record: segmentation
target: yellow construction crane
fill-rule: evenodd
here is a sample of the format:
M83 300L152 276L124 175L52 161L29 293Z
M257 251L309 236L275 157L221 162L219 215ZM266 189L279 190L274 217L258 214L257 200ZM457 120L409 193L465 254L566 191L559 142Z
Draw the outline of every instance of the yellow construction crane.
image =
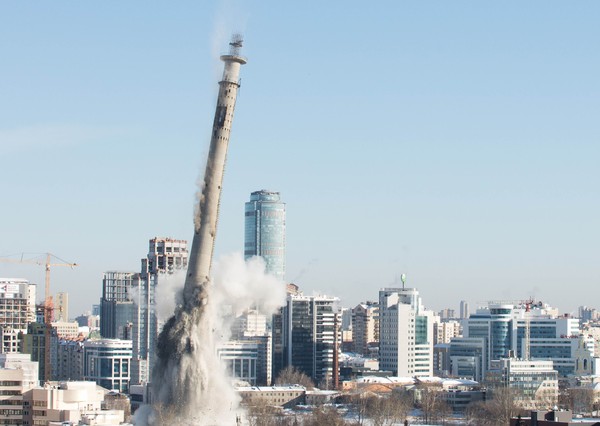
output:
M52 267L61 266L67 266L74 268L78 264L67 262L50 253L44 253L45 261L38 258L26 259L24 253L20 253L20 258L8 257L0 257L0 262L35 264L45 267L45 287L44 310L45 333L44 376L45 381L51 380L51 341L52 331L53 309L53 303L52 296L50 292L50 271ZM60 262L52 262L53 258Z

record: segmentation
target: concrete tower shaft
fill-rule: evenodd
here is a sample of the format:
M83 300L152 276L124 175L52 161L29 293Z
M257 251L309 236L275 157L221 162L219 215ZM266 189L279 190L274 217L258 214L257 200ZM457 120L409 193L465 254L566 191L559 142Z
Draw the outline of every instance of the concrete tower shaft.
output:
M246 59L238 54L241 46L241 40L235 40L229 44L232 48L230 54L223 55L219 58L224 62L224 69L222 79L219 83L219 91L212 131L210 146L201 193L196 211L194 225L195 231L190 252L188 268L184 289L184 297L185 303L195 305L205 302L204 286L208 284L213 254L214 243L216 234L221 191L227 152L238 90L240 86L239 75L241 65L246 64Z

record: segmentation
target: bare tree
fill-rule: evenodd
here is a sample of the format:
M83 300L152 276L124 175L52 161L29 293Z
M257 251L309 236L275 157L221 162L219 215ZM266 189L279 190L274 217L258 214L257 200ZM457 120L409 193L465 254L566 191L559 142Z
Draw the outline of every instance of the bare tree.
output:
M518 405L517 400L518 391L505 387L498 387L493 390L492 399L487 401L474 403L469 406L466 412L467 422L469 425L494 426L504 426L510 423L510 419L520 414L525 414L525 411Z
M324 406L315 409L311 415L304 419L303 426L348 426L341 414L339 414L335 408L330 406Z
M292 385L297 384L302 386L308 389L314 389L315 385L312 379L295 367L291 366L288 366L280 372L278 376L275 381L275 385Z
M266 401L262 399L257 399L252 401L251 405L247 406L246 416L249 426L293 426L298 424L294 418L284 416L280 410L275 407L268 405Z
M422 412L422 416L425 423L434 421L438 422L440 421L444 422L451 413L451 409L446 402L443 392L441 390L430 387L426 387L421 390L420 408Z
M593 390L589 388L571 388L570 391L571 403L570 405L574 413L589 414L594 410L594 404L595 400Z

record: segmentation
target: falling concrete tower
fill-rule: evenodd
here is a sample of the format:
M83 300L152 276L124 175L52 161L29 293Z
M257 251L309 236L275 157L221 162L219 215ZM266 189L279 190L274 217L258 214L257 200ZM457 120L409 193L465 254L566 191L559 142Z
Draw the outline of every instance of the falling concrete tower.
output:
M218 82L220 86L212 131L210 147L201 194L195 217L195 232L190 253L188 269L184 290L184 302L195 304L203 301L203 295L202 286L208 283L216 234L221 191L226 158L237 93L240 86L239 79L240 66L246 63L246 59L238 54L243 43L241 37L235 35L230 45L230 53L219 58L225 63L222 81Z
M230 45L230 53L220 56L225 65L219 91L215 116L212 130L210 147L203 181L194 218L194 235L188 261L188 269L183 291L174 314L165 324L159 336L156 348L156 361L152 373L152 393L158 420L148 424L166 424L160 418L165 412L177 415L167 424L175 424L192 419L190 424L198 425L211 424L224 424L223 422L206 420L210 414L221 408L215 400L222 392L220 387L224 384L217 381L214 374L218 360L213 340L214 329L207 314L211 264L216 233L220 198L227 151L239 83L239 72L246 59L239 55L242 44L242 38L235 35Z

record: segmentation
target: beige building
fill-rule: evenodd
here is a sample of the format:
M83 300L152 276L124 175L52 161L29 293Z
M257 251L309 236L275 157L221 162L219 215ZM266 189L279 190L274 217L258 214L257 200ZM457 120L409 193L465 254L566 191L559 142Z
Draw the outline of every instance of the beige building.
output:
M60 292L55 295L53 302L54 308L54 320L58 322L68 322L69 320L68 297L68 293L64 292Z
M295 385L293 386L281 386L259 387L239 387L235 389L241 397L244 405L250 406L254 405L281 406L285 408L290 408L300 404L304 404L305 400L306 390L303 386Z
M0 354L0 394L2 397L0 400L0 424L7 425L30 425L24 421L24 416L29 414L30 405L24 405L23 400L23 393L37 386L38 382L37 376L38 372L38 367L37 362L32 362L29 355L12 353L10 354Z
M353 351L366 356L370 355L369 346L378 346L379 338L379 308L377 303L371 302L365 302L357 305L352 311L352 329Z
M434 344L449 343L452 338L461 336L460 330L461 328L459 321L451 320L443 321L438 317L434 317Z
M79 323L75 321L71 322L63 321L52 322L52 328L56 330L56 335L60 338L76 338L79 334Z
M54 422L71 422L76 424L80 422L99 417L111 423L82 423L86 424L118 425L124 421L124 413L120 410L105 411L101 408L106 390L92 382L49 382L42 388L35 388L28 391L24 394L24 399L31 408L24 418L28 425L48 425Z

